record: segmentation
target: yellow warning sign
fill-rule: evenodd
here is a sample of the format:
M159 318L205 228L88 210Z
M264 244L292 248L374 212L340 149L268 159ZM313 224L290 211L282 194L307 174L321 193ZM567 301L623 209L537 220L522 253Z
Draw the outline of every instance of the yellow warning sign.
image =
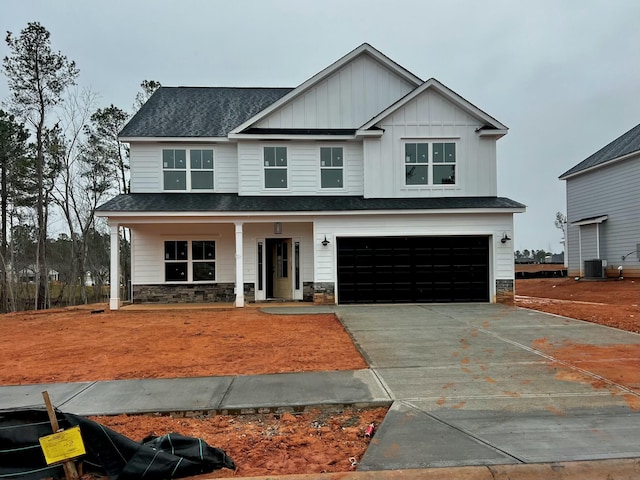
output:
M39 439L47 464L59 463L86 454L79 426L76 426L63 431L39 438Z

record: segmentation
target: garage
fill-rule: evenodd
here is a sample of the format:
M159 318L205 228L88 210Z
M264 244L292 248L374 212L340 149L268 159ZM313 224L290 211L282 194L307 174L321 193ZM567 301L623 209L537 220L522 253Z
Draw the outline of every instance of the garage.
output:
M338 302L342 304L371 303L406 303L489 302L489 236L426 237L408 236L404 237L338 237L337 242Z

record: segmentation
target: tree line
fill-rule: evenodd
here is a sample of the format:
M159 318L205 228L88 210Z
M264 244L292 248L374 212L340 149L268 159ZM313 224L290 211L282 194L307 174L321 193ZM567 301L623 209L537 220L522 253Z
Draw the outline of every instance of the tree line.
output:
M98 107L95 92L77 87L80 71L74 62L52 48L49 30L37 22L30 22L17 36L8 31L5 39L9 53L3 60L2 69L11 93L0 109L0 207L1 211L0 242L0 310L5 312L23 308L43 309L51 306L68 305L100 300L109 270L109 238L106 222L95 217L96 208L116 193L129 193L129 149L118 140L118 133L130 118L160 85L157 81L142 81L131 112L114 105ZM123 279L113 279L127 285L130 275L128 233L124 228L121 233ZM49 235L53 215L62 216L65 231L52 240Z

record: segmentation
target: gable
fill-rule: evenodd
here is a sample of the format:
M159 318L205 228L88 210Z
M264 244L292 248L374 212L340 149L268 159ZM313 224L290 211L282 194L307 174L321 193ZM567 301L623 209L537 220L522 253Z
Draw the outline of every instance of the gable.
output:
M415 88L415 86L365 52L345 65L269 115L252 125L253 128L274 128L289 129L293 128L316 129L355 129Z

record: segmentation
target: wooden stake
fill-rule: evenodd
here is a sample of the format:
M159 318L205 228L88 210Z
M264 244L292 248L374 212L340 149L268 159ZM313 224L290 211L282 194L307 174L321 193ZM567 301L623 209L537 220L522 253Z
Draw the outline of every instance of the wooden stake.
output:
M60 430L58 422L53 406L51 402L47 391L42 392L42 393L49 418L54 433L56 433ZM62 463L63 468L65 473L66 480L79 480L79 476L75 466L74 462L69 460Z

